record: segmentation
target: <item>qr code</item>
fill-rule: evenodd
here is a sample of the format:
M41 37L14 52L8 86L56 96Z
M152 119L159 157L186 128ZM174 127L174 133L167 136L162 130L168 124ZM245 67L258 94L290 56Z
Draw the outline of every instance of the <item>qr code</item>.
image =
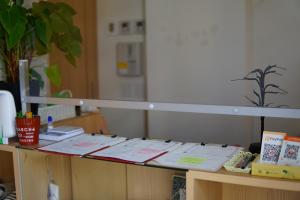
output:
M280 155L281 145L265 144L264 147L263 156L262 160L267 161L273 162L277 162L278 161L279 153Z
M297 160L298 155L300 146L296 145L293 145L287 144L284 154L284 158L295 160Z

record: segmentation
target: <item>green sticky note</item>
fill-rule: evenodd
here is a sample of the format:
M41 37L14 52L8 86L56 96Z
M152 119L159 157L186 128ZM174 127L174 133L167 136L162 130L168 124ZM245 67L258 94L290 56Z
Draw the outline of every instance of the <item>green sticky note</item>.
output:
M195 165L203 163L205 160L204 158L195 157L185 156L186 157L181 157L178 161L179 164L190 164Z

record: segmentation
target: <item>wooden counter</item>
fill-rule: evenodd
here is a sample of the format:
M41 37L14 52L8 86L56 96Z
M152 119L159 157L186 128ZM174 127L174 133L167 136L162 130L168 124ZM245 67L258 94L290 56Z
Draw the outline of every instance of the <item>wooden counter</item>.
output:
M16 148L15 144L10 145L0 145L0 180L7 182L14 182L17 194L18 200L47 200L47 196L49 180L53 180L59 187L60 200L124 200L165 200L170 199L172 187L172 175L187 175L187 200L296 200L300 200L300 181L253 176L248 174L232 173L221 170L217 173L190 170L186 173L185 171L164 168L117 163L86 158L62 156L36 151L34 147ZM63 122L64 124L81 126L85 124L90 132L96 132L100 129L107 130L104 121L99 113L91 113L81 117L68 120Z
M205 200L300 200L300 181L294 180L283 179L263 177L259 176L255 176L248 174L228 172L223 169L215 173L190 170L187 174L187 200L194 200L198 199Z
M18 152L14 145L0 145L0 182L7 183L13 183L16 191L17 198L20 199L21 195L21 184L20 177L21 179L18 155Z

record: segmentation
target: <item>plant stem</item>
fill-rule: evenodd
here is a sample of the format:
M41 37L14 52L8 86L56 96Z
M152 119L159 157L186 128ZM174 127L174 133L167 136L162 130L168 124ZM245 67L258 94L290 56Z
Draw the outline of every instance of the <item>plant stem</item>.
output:
M260 142L262 143L263 134L264 130L264 125L265 117L263 116L260 117L261 125L261 135Z

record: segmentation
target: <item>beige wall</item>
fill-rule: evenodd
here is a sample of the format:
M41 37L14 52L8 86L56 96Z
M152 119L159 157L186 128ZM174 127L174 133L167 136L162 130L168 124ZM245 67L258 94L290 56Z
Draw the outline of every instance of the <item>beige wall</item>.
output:
M144 19L144 9L143 0L97 0L98 40L98 53L99 75L100 95L101 99L116 100L127 100L144 101L145 83L144 76L134 77L121 77L117 75L116 64L116 45L120 42L144 42L144 35L109 35L107 29L108 23L114 22L116 26L120 22L126 20L137 20ZM144 111L113 109L102 109L103 113L107 120L109 128L112 133L119 134L129 137L143 137L145 130L145 126Z
M296 0L289 1L275 0L189 0L153 0L146 3L147 32L148 96L150 101L210 104L221 105L252 105L244 99L245 94L250 96L254 84L243 82L230 82L230 80L244 75L252 69L272 64L276 64L288 68L283 77L272 77L273 81L289 91L289 96L270 96L269 101L279 104L286 104L293 108L300 107L300 92L297 86L300 84L299 74L300 60L299 54L300 50L300 17L299 12L300 2ZM253 118L188 114L151 112L149 118L150 135L154 137L174 138L186 141L203 141L223 143L238 143L245 145L259 138L259 118ZM299 120L291 120L273 119L267 118L266 123L266 130L286 131L293 135L299 135Z
M289 94L286 96L268 96L268 102L274 102L278 104L287 104L291 108L300 108L300 91L298 87L300 84L299 71L300 73L300 58L299 54L300 50L300 42L299 38L300 32L300 1L296 0L283 1L281 0L254 0L252 5L254 10L253 17L254 30L253 39L254 54L253 58L255 66L270 64L277 64L280 66L287 68L287 71L283 71L283 77L272 76L272 80L283 88L288 90ZM290 134L299 136L300 125L299 120L283 119L266 119L266 128L272 130L284 131Z
M150 101L155 101L220 105L247 105L247 102L243 101L243 92L249 90L250 85L245 82L235 83L229 81L247 73L248 69L247 56L248 50L246 29L247 31L246 5L245 1L235 0L187 0L183 1L177 0L154 0L147 1L146 8L147 29L148 95ZM253 128L253 120L250 118L223 116L187 114L179 113L161 113L151 112L149 118L150 136L172 138L185 141L196 141L237 144L247 145L251 140L251 135Z

